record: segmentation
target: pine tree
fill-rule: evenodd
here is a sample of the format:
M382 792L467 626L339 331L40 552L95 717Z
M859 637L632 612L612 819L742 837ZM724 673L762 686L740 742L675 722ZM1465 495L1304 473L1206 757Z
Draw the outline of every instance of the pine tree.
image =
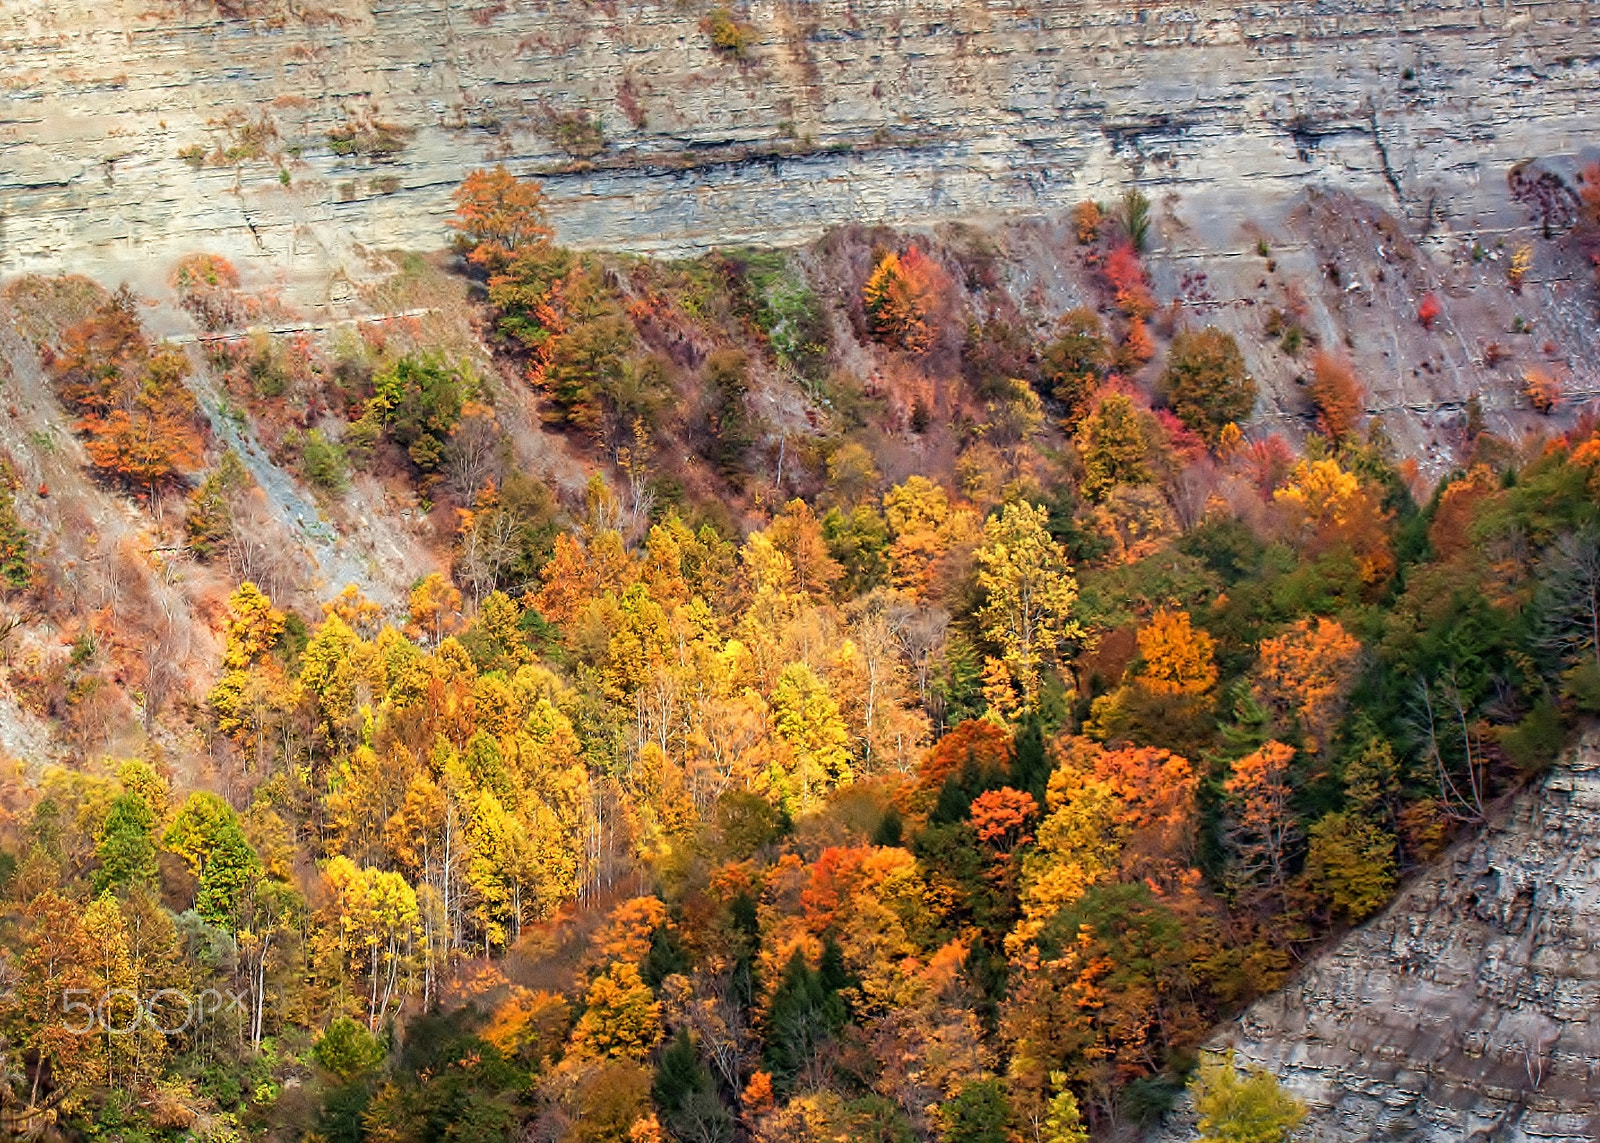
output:
M158 872L156 849L153 837L155 818L144 799L133 793L122 793L115 798L99 836L95 851L99 865L91 880L96 895L108 890L122 891L134 885L155 883Z

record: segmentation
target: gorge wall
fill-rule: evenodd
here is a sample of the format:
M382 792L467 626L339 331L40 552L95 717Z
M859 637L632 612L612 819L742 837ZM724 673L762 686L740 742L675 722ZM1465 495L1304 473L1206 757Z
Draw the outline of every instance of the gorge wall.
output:
M1381 915L1312 963L1288 988L1254 1005L1221 1040L1235 1045L1240 1062L1268 1068L1312 1109L1305 1137L1331 1141L1580 1143L1600 1138L1600 880L1600 738L1592 735L1534 788L1517 797L1496 822L1422 876ZM1180 1117L1160 1138L1192 1141L1196 1132Z
M1422 232L1442 222L1486 229L1527 221L1507 208L1505 171L1516 159L1576 153L1600 130L1600 25L1582 0L1285 0L1265 3L1051 0L757 0L736 9L744 56L716 50L706 32L709 4L558 0L9 0L0 13L0 273L69 267L106 276L152 274L186 252L207 248L284 273L303 292L337 295L371 249L439 247L451 190L466 170L493 160L544 178L561 240L575 245L672 253L739 241L791 243L843 222L921 223L1049 213L1137 181L1157 199L1174 192L1216 248L1246 249L1239 222L1272 219L1306 186L1327 185L1381 202ZM354 133L337 148L328 133Z

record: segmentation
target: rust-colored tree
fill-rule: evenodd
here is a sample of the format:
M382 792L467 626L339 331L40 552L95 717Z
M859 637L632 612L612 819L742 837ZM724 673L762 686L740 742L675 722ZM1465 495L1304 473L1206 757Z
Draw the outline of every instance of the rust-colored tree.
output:
M46 354L46 363L58 395L80 417L73 427L85 436L85 447L95 468L105 477L143 496L153 496L163 487L178 483L198 469L203 456L197 405L184 383L189 368L187 359L174 348L153 349L143 335L132 294L125 290L114 295L98 313L64 331L59 346Z
M493 168L475 170L468 175L453 195L457 210L448 225L456 232L456 247L470 262L492 276L504 272L526 248L549 245L554 233L546 220L542 187L537 181L516 178L502 164Z
M935 318L946 277L939 266L914 245L903 254L890 250L879 259L863 290L863 303L873 337L911 352L923 352L932 345L936 333Z
M1230 807L1224 834L1234 860L1234 877L1241 890L1248 892L1265 889L1283 894L1289 872L1288 863L1291 850L1300 835L1300 822L1293 808L1290 763L1295 756L1294 748L1272 740L1257 750L1234 762L1224 788Z
M1349 362L1340 356L1324 351L1318 353L1314 360L1310 393L1317 416L1319 430L1333 441L1342 440L1357 429L1364 411L1364 392Z

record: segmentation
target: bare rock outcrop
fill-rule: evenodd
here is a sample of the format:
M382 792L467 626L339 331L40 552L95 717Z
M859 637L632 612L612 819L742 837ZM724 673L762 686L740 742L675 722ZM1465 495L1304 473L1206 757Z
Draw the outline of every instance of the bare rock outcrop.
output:
M1575 153L1600 129L1600 26L1583 0L1321 0L1297 2L991 3L974 0L758 0L718 10L728 21L720 50L709 35L712 5L606 0L10 0L0 11L0 273L71 266L110 278L150 271L201 247L325 282L359 270L369 250L440 246L451 190L466 170L497 159L546 179L562 241L581 246L677 252L737 241L788 242L846 222L914 223L1048 213L1138 181L1158 197L1170 188L1234 247L1233 219L1269 219L1309 186L1325 184L1379 201L1423 230L1444 218L1475 229L1507 223L1505 169L1520 158Z
M1266 1067L1312 1108L1304 1137L1330 1141L1408 1140L1417 1143L1588 1143L1600 1137L1600 735L1591 735L1534 787L1516 797L1497 820L1409 887L1384 913L1318 958L1289 987L1251 1007L1218 1041L1234 1044L1240 1063ZM1196 1137L1180 1114L1158 1138L1173 1141Z

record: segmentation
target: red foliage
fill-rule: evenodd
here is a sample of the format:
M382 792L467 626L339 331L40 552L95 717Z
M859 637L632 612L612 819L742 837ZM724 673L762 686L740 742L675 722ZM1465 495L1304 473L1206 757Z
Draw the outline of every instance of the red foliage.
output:
M1436 295L1429 293L1424 296L1418 308L1417 315L1418 322L1426 329L1431 330L1438 318L1442 313L1442 306Z
M1008 770L1014 754L1011 737L1004 729L985 719L970 719L961 723L930 749L919 767L916 783L918 789L937 793L948 778L970 765L977 769Z
M1261 494L1267 496L1284 481L1294 460L1294 451L1280 435L1272 434L1263 440L1251 442L1242 453L1242 464L1245 472Z
M1207 455L1208 451L1204 441L1186 426L1168 409L1163 408L1154 411L1153 415L1166 433L1170 449L1186 462L1194 462Z
M1117 306L1130 318L1148 318L1155 310L1155 300L1149 288L1146 274L1137 252L1130 243L1122 243L1112 250L1105 262L1103 273L1114 295Z

